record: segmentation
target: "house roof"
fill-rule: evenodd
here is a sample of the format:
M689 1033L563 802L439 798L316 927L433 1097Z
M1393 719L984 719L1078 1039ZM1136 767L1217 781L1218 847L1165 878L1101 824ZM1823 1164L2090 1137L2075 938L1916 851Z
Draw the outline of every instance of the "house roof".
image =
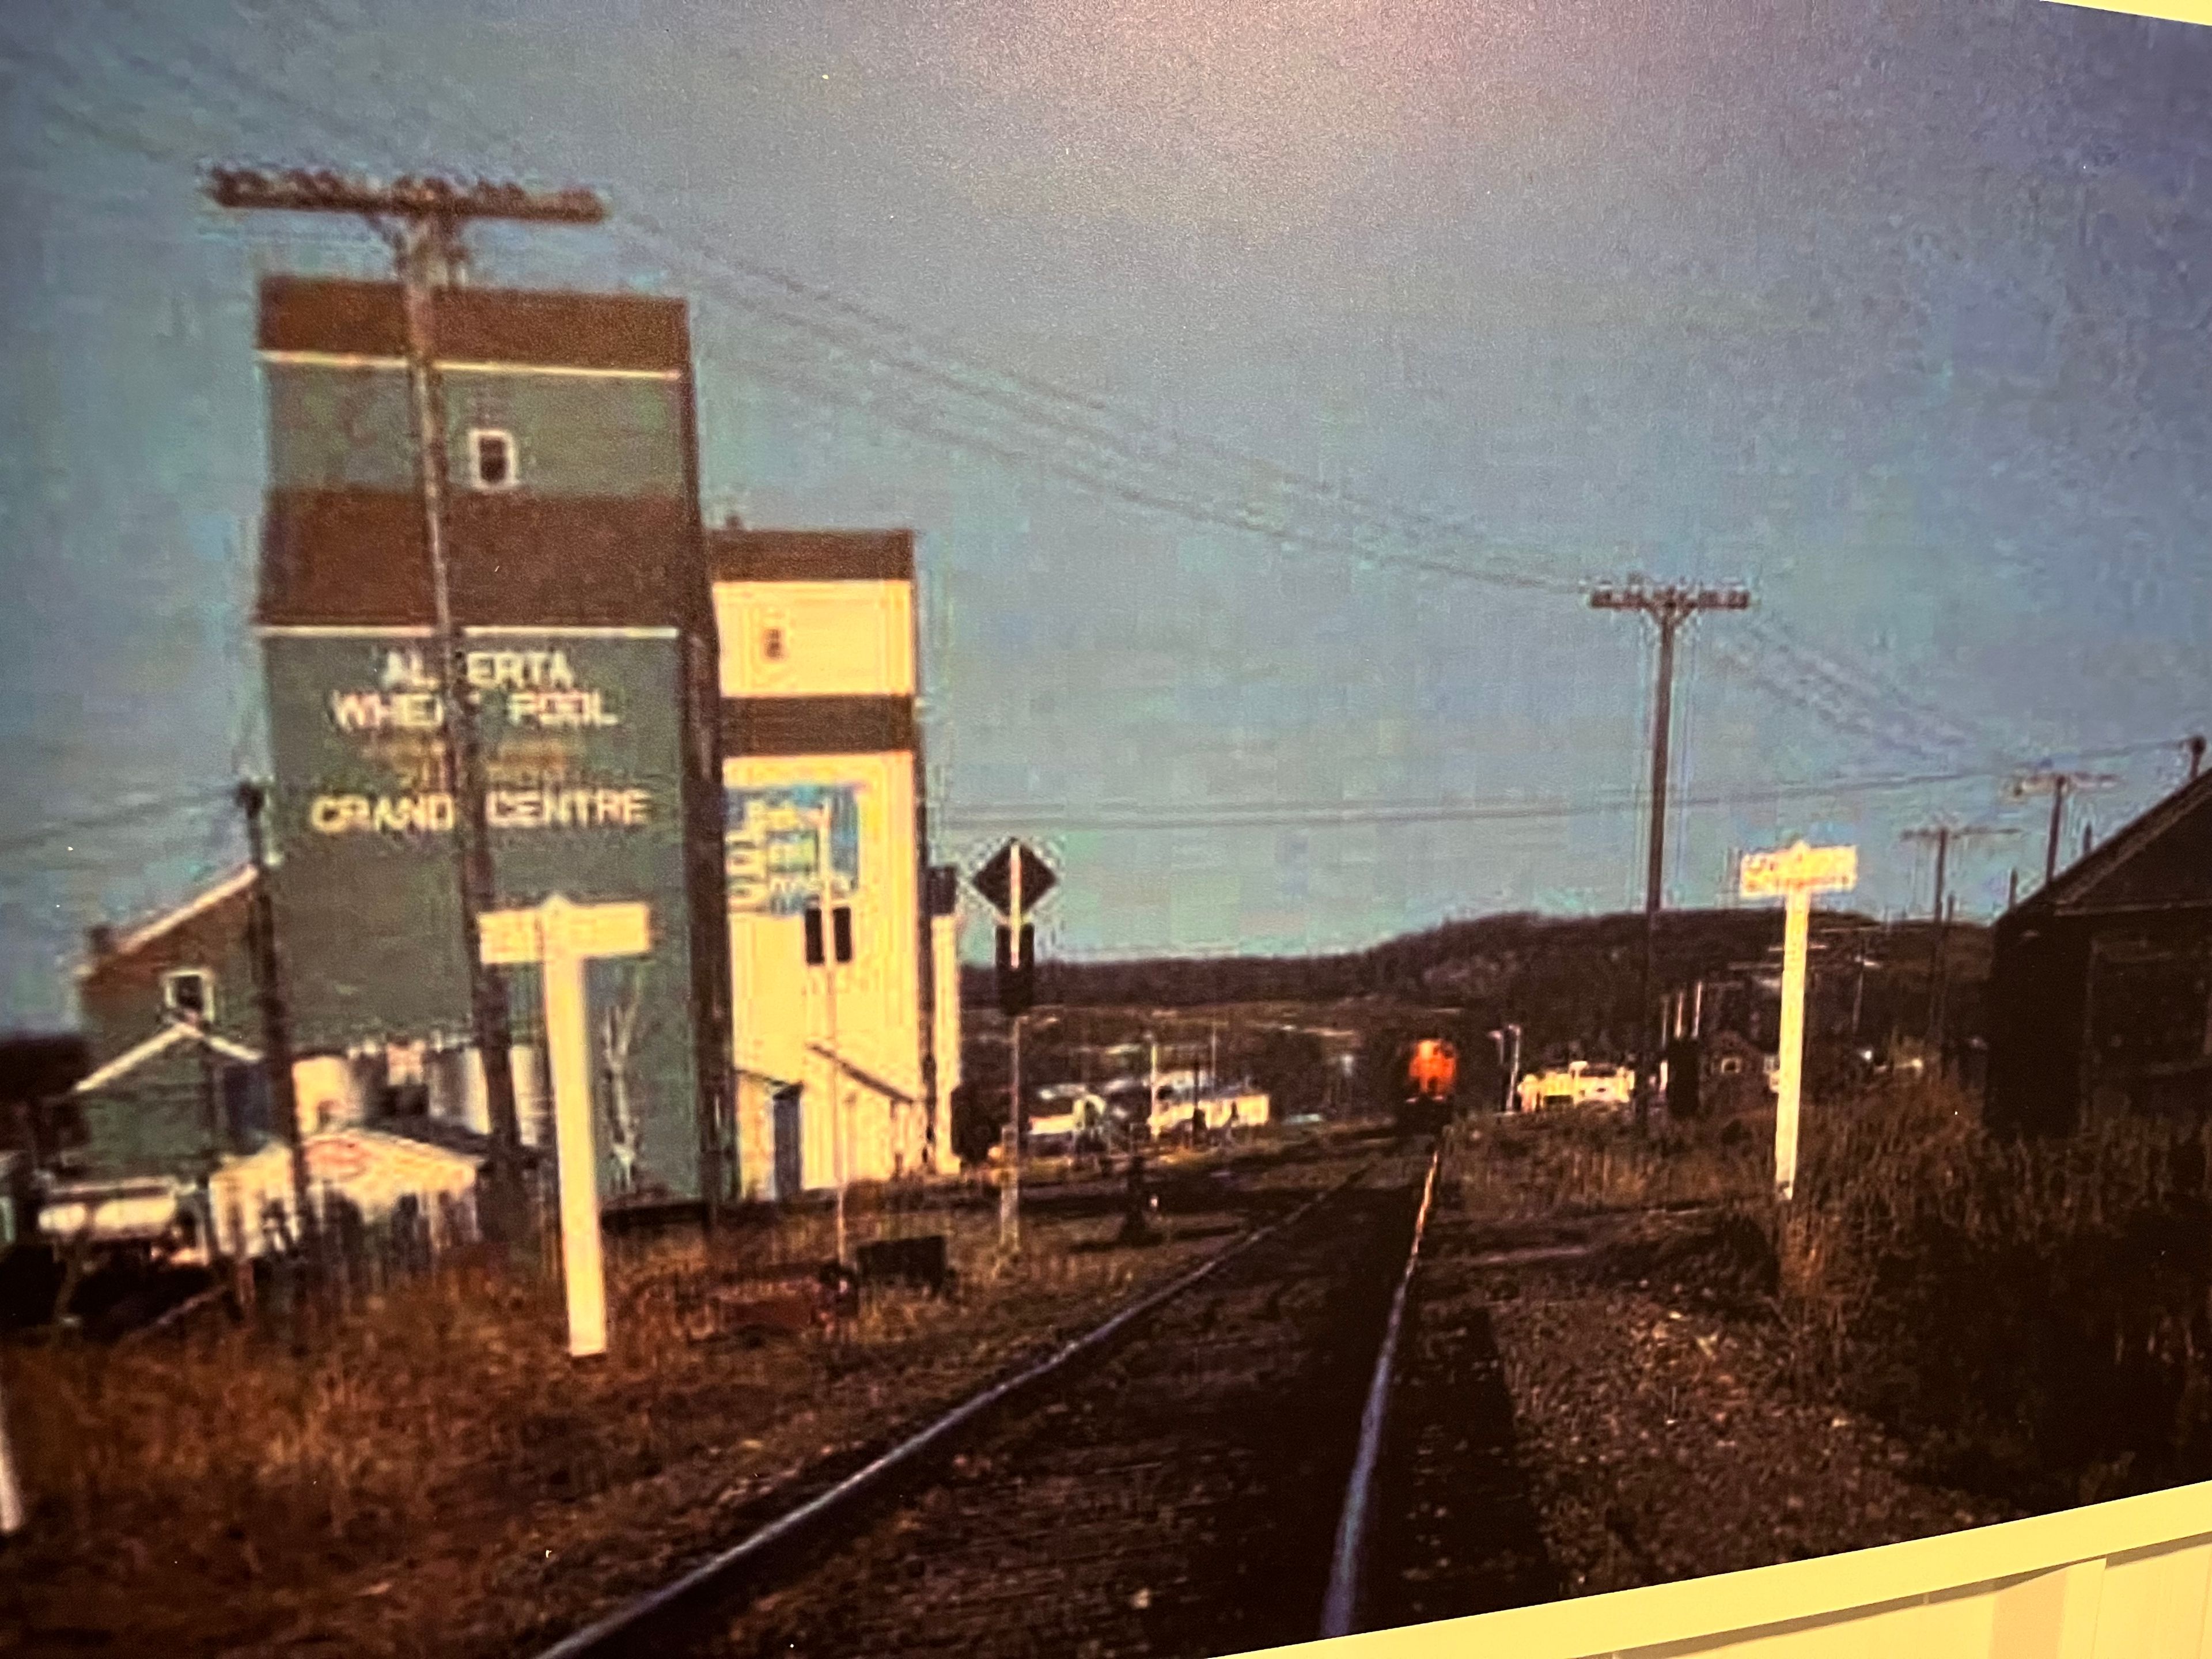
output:
M227 1058L246 1064L258 1064L261 1054L204 1028L179 1021L167 1024L163 1029L82 1079L68 1092L72 1097L89 1093L116 1081L156 1056L180 1044L194 1042Z
M914 1096L893 1085L842 1057L834 1055L819 1045L809 1044L810 1051L822 1058L830 1060L848 1077L873 1092L907 1105L917 1104Z
M493 1147L489 1138L459 1125L436 1120L384 1118L360 1123L333 1126L307 1135L302 1146L310 1159L331 1146L351 1143L371 1151L402 1149L479 1165L489 1160ZM268 1139L252 1152L223 1160L227 1167L236 1168L258 1162L279 1165L290 1158L289 1144L280 1137ZM535 1148L520 1148L525 1162L538 1156Z
M2212 906L2212 771L2207 771L2171 793L2016 906L2009 915L2024 918L2153 908Z
M483 1160L489 1157L493 1145L490 1137L452 1121L421 1116L377 1117L357 1127L371 1133L410 1140L430 1147ZM520 1147L526 1160L535 1155L536 1148Z
M227 902L238 899L251 889L255 880L255 871L249 866L236 871L179 905L122 936L94 959L80 965L76 971L78 980L87 979L108 966L134 956L184 925Z

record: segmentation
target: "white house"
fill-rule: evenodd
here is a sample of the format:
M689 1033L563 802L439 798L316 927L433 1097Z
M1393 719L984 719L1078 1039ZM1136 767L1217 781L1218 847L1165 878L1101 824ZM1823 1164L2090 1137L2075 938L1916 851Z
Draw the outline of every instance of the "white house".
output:
M358 1124L336 1127L307 1135L303 1148L310 1189L319 1205L337 1195L352 1204L369 1224L385 1221L410 1197L429 1225L431 1243L439 1249L474 1237L476 1182L489 1153L489 1140L467 1130L428 1120L390 1119L372 1127ZM209 1178L206 1193L217 1251L230 1257L263 1255L276 1243L267 1218L287 1216L293 1206L293 1174L289 1146L278 1140L248 1156L225 1158Z

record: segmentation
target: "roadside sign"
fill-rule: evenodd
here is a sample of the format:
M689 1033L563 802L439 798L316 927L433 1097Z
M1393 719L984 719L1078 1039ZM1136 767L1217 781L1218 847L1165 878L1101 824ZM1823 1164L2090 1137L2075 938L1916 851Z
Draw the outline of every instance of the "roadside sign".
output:
M648 953L650 947L648 906L632 902L568 907L563 912L566 947L571 953L586 957L623 957ZM542 912L538 909L487 912L479 916L483 960L490 965L524 965L542 960L544 946Z
M1802 841L1775 852L1747 854L1743 861L1740 888L1744 897L1783 897L1786 905L1777 1076L1775 1190L1784 1203L1793 1197L1797 1158L1810 910L1814 893L1847 890L1856 884L1856 847L1814 848Z
M1741 866L1741 893L1745 898L1785 897L1795 892L1810 893L1849 890L1856 885L1856 846L1813 847L1802 841L1779 851L1746 854Z
M480 917L480 946L487 963L503 965L532 963L540 964L545 1034L556 1114L556 1148L570 1353L579 1358L605 1353L607 1342L607 1318L593 1127L588 1001L584 968L589 960L644 955L650 948L649 907L638 902L576 906L557 893L535 909L488 913Z
M650 949L649 907L643 903L629 902L580 906L568 909L565 919L566 945L568 951L580 957L601 958L647 954Z
M534 910L482 913L479 921L482 958L487 965L512 966L536 963L542 954L539 914Z
M971 878L975 889L1003 916L1011 916L1017 905L1013 883L1016 862L1019 860L1019 908L1025 915L1056 885L1057 875L1035 850L1018 840L1006 842Z

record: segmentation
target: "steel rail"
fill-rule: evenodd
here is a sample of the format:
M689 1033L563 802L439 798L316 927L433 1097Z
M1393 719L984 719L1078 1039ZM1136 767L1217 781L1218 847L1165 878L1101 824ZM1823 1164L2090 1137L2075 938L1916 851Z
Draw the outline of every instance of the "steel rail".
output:
M1337 1533L1322 1613L1322 1639L1332 1639L1353 1633L1375 1475L1379 1461L1395 1358L1412 1280L1417 1266L1443 1152L1441 1137L1431 1159L1406 1263L1394 1295L1384 1334L1372 1373L1361 1420L1360 1437Z
M1352 1187L1374 1167L1369 1164L1278 1220L1250 1233L1029 1367L979 1392L812 1498L792 1509L659 1589L647 1592L536 1655L534 1659L577 1659L630 1650L620 1646L647 1625L697 1597L858 1501L887 1477L988 1412L1109 1342L1128 1326L1194 1286L1270 1236L1287 1230L1322 1205Z

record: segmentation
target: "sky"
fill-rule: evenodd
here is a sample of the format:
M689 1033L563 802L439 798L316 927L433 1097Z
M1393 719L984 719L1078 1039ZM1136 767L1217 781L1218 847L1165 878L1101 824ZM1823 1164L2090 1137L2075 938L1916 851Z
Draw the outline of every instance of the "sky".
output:
M2212 256L2212 32L2028 0L1646 1L764 0L757 5L496 0L18 0L0 13L5 125L0 422L0 1026L64 1025L83 928L158 913L240 858L227 783L266 763L249 606L266 446L252 340L254 283L264 271L381 272L382 247L341 221L231 220L201 198L202 170L221 161L501 175L603 191L606 227L480 234L476 281L672 293L692 306L706 512L758 526L914 526L923 569L925 718L938 857L974 864L1008 833L1036 837L1062 868L1041 940L1066 957L1347 949L1453 916L1640 905L1654 647L1648 625L1587 605L1586 584L1626 574L1750 584L1755 608L1690 626L1677 696L1668 902L1728 902L1731 854L1803 838L1860 845L1860 908L1927 908L1933 860L1905 830L1942 821L2014 829L1954 859L1961 914L1988 915L2042 874L2045 803L2006 798L2008 772L2050 762L2104 776L2069 824L2106 833L2186 775L2181 739L2212 723L2212 581L2203 574Z

